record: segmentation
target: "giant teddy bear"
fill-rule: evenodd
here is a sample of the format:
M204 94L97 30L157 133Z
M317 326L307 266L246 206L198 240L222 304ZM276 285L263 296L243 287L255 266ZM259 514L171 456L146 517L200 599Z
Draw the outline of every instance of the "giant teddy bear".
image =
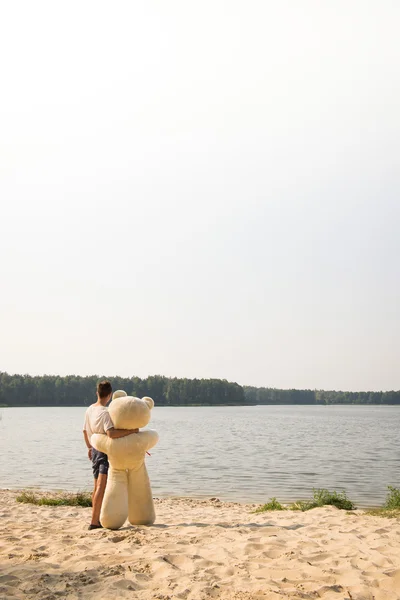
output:
M110 466L105 494L101 511L100 520L103 526L110 529L118 529L124 524L127 518L132 525L152 525L155 520L155 513L150 483L145 463L146 452L157 443L159 437L157 432L153 430L147 430L134 433L122 438L112 439L103 434L92 434L91 443L94 448L108 455ZM152 399L147 397L141 399L129 396L123 391L118 391L113 394L113 399L109 407L110 416L116 429L133 429L145 427L149 422L154 403Z

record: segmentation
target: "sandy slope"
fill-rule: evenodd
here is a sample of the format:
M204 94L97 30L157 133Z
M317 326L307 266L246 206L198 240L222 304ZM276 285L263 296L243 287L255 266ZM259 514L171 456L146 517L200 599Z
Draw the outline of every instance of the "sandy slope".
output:
M316 509L306 513L281 512L252 514L255 507L209 500L163 499L156 502L158 521L154 527L125 528L115 532L105 530L87 531L90 509L53 508L19 504L15 502L15 492L1 491L0 526L0 600L23 599L54 600L58 598L112 599L116 598L200 600L210 598L241 600L259 599L278 600L284 598L338 600L395 600L400 598L400 521L347 513L333 508Z

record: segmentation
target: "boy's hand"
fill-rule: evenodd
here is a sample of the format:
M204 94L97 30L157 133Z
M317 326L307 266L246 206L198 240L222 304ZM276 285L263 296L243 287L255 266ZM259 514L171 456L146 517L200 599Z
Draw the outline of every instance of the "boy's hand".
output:
M89 448L88 451L88 457L90 461L92 458L92 448Z

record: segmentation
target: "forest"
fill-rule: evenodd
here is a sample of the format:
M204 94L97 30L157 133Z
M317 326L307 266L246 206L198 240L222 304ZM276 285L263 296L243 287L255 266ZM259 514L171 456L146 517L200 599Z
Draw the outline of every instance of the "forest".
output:
M0 371L0 406L86 406L94 402L97 381L109 378L114 390L123 389L130 395L141 397L147 395L152 397L158 406L212 406L235 405L319 405L342 404L400 404L400 391L372 392L357 392L263 388L245 386L219 379L202 379L170 378L159 375L150 376L144 379L137 377L126 378L115 376L62 376L46 375L42 376L12 375Z

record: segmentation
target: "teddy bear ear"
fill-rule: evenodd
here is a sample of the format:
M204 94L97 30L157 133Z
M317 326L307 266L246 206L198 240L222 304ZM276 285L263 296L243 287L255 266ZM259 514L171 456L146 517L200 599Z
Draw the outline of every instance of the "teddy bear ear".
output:
M118 390L113 393L112 400L116 400L114 399L118 398L127 396L126 392L123 390Z
M154 402L152 398L148 397L143 397L142 399L147 405L150 410L154 407Z

